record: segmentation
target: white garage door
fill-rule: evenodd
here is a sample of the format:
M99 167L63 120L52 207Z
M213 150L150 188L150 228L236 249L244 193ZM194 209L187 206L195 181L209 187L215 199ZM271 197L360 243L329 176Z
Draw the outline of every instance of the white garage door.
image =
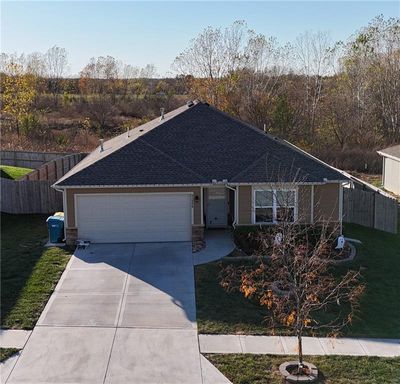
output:
M192 194L170 194L106 194L76 195L76 215L79 238L99 243L116 242L153 242L176 241L191 241L192 207Z

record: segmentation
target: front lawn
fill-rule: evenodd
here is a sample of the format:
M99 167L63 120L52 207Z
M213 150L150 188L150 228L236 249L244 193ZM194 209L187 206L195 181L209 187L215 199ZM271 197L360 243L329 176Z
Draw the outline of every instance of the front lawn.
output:
M400 307L399 303L400 281L400 232L396 235L391 234L356 225L345 224L345 235L362 241L363 245L357 245L357 254L356 259L350 266L354 268L361 268L366 288L365 294L361 301L361 310L351 327L343 331L345 336L361 337L400 338ZM263 325L263 318L267 315L267 311L238 293L227 293L219 286L218 275L221 268L220 262L196 266L196 296L198 328L200 333L223 334L241 333L246 334L274 334L271 329ZM275 331L281 334L288 334L286 329ZM348 267L342 267L338 270L344 270Z
M320 377L319 384L376 384L381 383L394 384L400 382L400 358L357 357L349 356L307 356L305 360L316 365L320 372ZM206 357L230 380L235 384L282 384L282 378L278 372L278 368L280 364L286 361L296 359L292 356L275 356L265 355L231 354L227 355L221 354L207 354Z
M400 227L396 235L351 224L346 226L344 235L361 240L363 244L357 247L359 254L356 258L354 265L361 268L366 285L366 291L364 296L361 301L361 312L359 316L359 321L354 322L347 334L353 336L360 336L390 338L400 338L400 306L399 302L400 282Z
M45 220L47 216L43 215L11 215L1 213L1 254L2 258L1 273L1 327L5 328L26 329L32 329L36 322L55 287L69 259L70 255L67 251L60 248L44 248L47 232Z
M8 166L4 165L0 165L0 175L2 178L13 179L11 180L16 180L33 171L33 169L20 167Z

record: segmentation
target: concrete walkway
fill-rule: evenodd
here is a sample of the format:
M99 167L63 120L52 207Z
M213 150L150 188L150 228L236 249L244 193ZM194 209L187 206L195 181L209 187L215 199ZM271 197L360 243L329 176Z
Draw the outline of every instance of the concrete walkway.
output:
M284 355L293 355L297 354L297 340L295 337L283 336L257 336L235 335L199 335L200 351L203 353L238 353L261 354ZM303 350L305 355L337 355L360 356L372 356L389 357L400 356L400 339L379 339L357 338L329 338L303 337Z
M1 329L0 330L0 347L5 348L13 348L22 349L25 345L32 331L23 330Z
M20 355L9 363L5 375L2 368L2 381L8 384L41 383L111 384L132 382L144 384L228 384L227 379L200 354L197 333L193 257L190 243L149 243L145 244L97 244L75 252Z
M217 229L207 230L205 233L205 237L206 247L200 251L193 254L194 264L196 265L203 264L214 261L218 260L230 254L234 250L235 246L231 230Z

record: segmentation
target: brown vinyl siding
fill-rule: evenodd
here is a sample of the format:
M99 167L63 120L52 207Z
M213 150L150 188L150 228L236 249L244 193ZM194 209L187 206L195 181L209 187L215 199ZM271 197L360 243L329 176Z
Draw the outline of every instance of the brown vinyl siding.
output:
M193 202L194 206L194 225L201 226L201 187L144 187L142 188L78 188L66 190L67 195L66 228L75 228L75 217L74 194L113 193L146 193L191 192L195 196L199 196L199 200ZM340 185L337 182L332 184L314 185L314 222L329 220L334 221L339 221L339 189ZM238 201L238 216L237 225L252 225L252 206L253 202L252 189L251 185L238 187L239 194ZM312 189L311 185L301 185L298 189L298 217L301 222L307 223L311 223L311 193Z
M144 187L142 188L86 188L66 189L67 197L67 219L66 226L70 228L75 227L75 207L74 194L93 194L97 193L101 194L138 193L158 193L189 192L193 193L193 196L199 196L198 202L193 201L194 207L194 225L201 225L201 187Z
M298 188L298 220L303 223L310 223L312 222L311 217L311 199L312 187L309 185L300 185Z
M252 188L249 184L249 186L238 186L239 191L239 195L238 202L239 200L238 214L239 218L237 224L240 225L252 224L252 199L253 201L252 192Z
M314 222L328 221L332 221L336 222L339 221L339 197L340 183L331 183L333 184L314 185Z

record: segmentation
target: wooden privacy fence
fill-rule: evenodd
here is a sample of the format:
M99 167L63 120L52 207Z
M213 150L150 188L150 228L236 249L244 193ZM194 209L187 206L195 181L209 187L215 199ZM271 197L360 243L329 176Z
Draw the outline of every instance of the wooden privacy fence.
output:
M398 204L396 200L376 192L366 191L360 189L344 188L343 191L343 221L350 223L354 223L384 231L393 233L397 233L398 208Z
M32 168L38 168L43 164L55 159L68 155L68 153L48 152L17 151L5 150L0 152L1 164L6 165L21 167Z
M53 213L62 210L63 206L62 195L63 194L50 187L55 181L44 180L28 181L26 180L18 181L1 178L1 211L6 213L17 214L44 213L43 214Z
M71 169L87 155L84 153L77 153L58 158L48 162L48 163L42 165L40 168L36 169L23 177L21 180L51 180L55 181L62 177L66 173Z
M52 160L33 171L19 180L11 180L1 178L1 211L10 214L52 213L63 209L62 193L50 187L54 183L86 156L84 153L79 153L65 156Z

